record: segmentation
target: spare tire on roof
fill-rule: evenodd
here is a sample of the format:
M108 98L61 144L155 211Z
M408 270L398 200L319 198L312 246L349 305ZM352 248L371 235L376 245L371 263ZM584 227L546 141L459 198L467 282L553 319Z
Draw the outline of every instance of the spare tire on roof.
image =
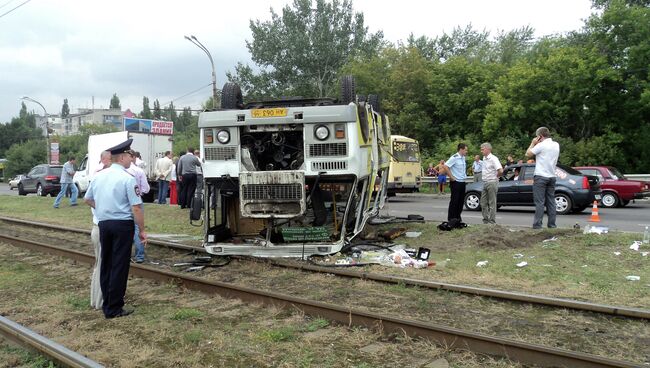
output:
M221 100L221 108L226 109L238 109L243 107L243 98L241 90L239 85L235 83L229 82L223 86Z
M372 95L368 95L368 102L372 107L374 111L378 113L381 111L380 108L380 99L378 95L370 94Z
M347 75L342 78L341 85L341 103L348 104L352 102L356 102L356 88L354 76L350 75Z

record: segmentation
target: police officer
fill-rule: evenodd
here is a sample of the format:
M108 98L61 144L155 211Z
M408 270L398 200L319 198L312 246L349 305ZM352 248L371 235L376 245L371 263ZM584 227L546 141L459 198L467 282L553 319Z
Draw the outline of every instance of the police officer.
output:
M94 209L98 222L100 234L101 250L100 285L104 299L102 309L106 318L112 318L126 316L132 313L133 309L124 309L124 297L127 284L130 261L131 248L136 224L140 227L140 239L145 244L147 238L144 228L144 218L142 210L139 206L142 202L135 178L126 172L126 168L131 165L133 152L129 149L133 139L129 139L107 150L112 154L112 164L105 174L98 177L92 181L83 200Z
M463 207L466 183L466 165L467 145L463 143L459 143L457 147L458 151L449 158L444 165L445 170L449 176L450 180L451 197L448 209L448 221L453 227L457 227L462 221L461 215Z

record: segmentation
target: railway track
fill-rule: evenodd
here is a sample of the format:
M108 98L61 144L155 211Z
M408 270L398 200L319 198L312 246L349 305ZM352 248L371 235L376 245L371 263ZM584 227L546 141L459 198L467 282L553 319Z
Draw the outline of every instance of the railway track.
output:
M9 340L29 350L35 351L55 362L63 366L75 368L100 368L104 366L88 358L38 334L31 330L0 315L0 335Z
M386 334L405 334L412 337L421 337L452 348L466 349L478 353L500 356L525 364L535 364L539 366L554 367L643 367L635 363L601 357L593 355L533 344L432 324L363 311L296 297L244 287L222 282L206 280L137 264L130 267L132 275L164 282L172 282L187 288L211 294L217 294L227 298L235 298L245 301L286 308L297 309L310 316L324 318L349 326L361 326ZM1 234L0 241L19 247L63 257L90 264L94 263L93 256L86 253Z
M266 259L262 262L267 262L275 266L346 277L393 284L398 285L404 285L429 289L451 291L470 295L486 297L509 301L527 303L552 307L572 309L578 311L599 313L601 314L650 320L650 310L645 309L586 302L568 299L536 295L463 285L398 277L367 272L359 272L346 269L338 269L310 264L290 262L281 260ZM11 223L90 235L90 231L4 217L0 217L1 221ZM201 253L206 253L202 247L196 247L172 242L150 239L148 244L179 250Z

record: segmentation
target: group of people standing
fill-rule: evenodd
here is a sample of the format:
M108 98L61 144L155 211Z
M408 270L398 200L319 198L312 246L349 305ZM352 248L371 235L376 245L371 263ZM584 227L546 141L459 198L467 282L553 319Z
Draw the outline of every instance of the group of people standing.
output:
M528 158L535 158L535 168L533 182L533 195L535 206L535 214L533 222L533 229L541 229L544 212L545 208L548 217L547 224L549 228L556 228L555 185L556 180L555 169L560 151L559 144L551 139L549 128L541 127L536 130L535 136L526 152ZM474 177L474 181L483 181L483 187L480 202L484 224L496 224L497 197L499 177L503 174L503 166L497 156L492 153L492 146L488 141L480 145L482 157L476 155L472 164L472 170ZM449 177L450 183L451 196L448 208L448 227L453 228L463 226L461 215L464 203L465 192L467 144L459 143L456 152L446 162L442 161L438 166L429 165L431 172L435 172L438 176L445 175ZM506 166L516 163L509 154Z
M189 147L186 153L180 157L172 157L171 151L166 151L163 157L159 158L156 163L154 173L158 182L158 191L157 204L165 204L169 193L170 203L172 206L178 204L181 208L189 208L198 184L202 181L202 168L200 160L200 151L194 149Z

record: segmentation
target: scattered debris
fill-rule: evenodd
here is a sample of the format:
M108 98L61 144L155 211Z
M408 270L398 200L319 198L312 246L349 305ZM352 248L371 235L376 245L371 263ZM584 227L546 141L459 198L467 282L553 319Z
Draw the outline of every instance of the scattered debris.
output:
M578 229L579 230L580 229L580 225L577 223L574 225L573 226L574 229Z
M632 245L630 245L629 249L636 251L638 251L640 246L642 245L642 242L640 241L634 241Z
M544 243L556 241L559 239L555 236L552 237L548 239L543 240L542 242Z
M580 267L584 268L588 267L588 265L584 264L586 265L583 265Z
M524 255L522 254L518 254L520 253L516 254L512 257L515 259L519 259L524 257Z
M621 253L622 252L614 252L614 255L619 256Z
M488 263L488 261L486 260L484 261L480 261L475 265L478 267L483 267L487 265Z
M593 233L596 234L607 234L609 229L608 227L602 226L591 226L588 224L585 228L583 232L585 234Z
M626 280L631 281L640 281L640 276L629 275L631 276L626 276Z
M523 261L521 262L516 264L517 267L521 268L526 266L529 264L525 261Z
M406 230L407 229L399 227L401 228L393 228L384 232L380 236L387 240L393 240L400 236L406 232Z
M641 255L644 257L648 256L649 253L650 255L650 252L641 252Z
M407 231L405 234L406 237L409 238L417 238L423 233L421 232L411 231Z

